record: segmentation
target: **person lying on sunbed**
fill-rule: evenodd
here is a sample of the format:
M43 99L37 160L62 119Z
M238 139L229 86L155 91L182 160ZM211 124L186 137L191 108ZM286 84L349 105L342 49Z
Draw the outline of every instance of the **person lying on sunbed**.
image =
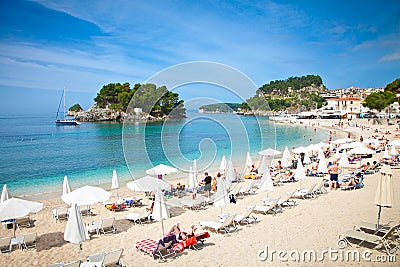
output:
M181 240L184 241L189 238L194 236L197 229L195 226L196 225L191 225L189 230L188 231L184 229L180 223L175 224L177 225L173 225L171 229L168 233L168 235L173 234L175 234L177 238L177 240Z
M351 177L349 181L347 182L341 183L340 186L354 186L360 183L361 173L357 173L357 174L355 177Z

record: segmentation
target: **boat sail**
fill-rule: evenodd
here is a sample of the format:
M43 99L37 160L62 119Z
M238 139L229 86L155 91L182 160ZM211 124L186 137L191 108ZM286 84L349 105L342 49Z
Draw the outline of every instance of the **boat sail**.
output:
M66 102L66 90L64 86L62 97L61 95L61 97L57 112L56 118L56 122L55 120L57 126L75 126L80 124L80 123L73 119L67 119ZM62 100L64 100L63 104L64 110L64 115L62 120L58 119L58 116Z

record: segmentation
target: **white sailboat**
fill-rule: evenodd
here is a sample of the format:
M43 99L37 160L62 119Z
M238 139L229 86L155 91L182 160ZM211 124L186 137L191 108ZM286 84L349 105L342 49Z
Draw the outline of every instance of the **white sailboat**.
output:
M56 117L56 121L55 121L57 126L75 126L81 124L74 119L67 119L66 102L66 90L64 86L62 97L61 97L57 113ZM64 100L63 104L64 110L64 115L62 120L58 119L59 110L62 102L62 100Z

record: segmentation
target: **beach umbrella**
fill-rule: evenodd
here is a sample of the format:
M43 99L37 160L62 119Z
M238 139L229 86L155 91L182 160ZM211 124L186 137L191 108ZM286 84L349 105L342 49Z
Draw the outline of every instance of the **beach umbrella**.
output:
M227 163L226 158L227 157L223 156L220 164L219 169L221 172L225 172L227 168Z
M291 152L298 154L307 152L307 148L306 148L302 146L299 147L291 150L293 151Z
M231 188L232 182L233 182L237 179L236 178L232 161L230 159L227 165L227 168L225 178L225 186L226 190L229 190Z
M263 155L269 157L271 157L276 156L282 154L282 152L276 150L271 148L268 148L268 149L258 152L259 155Z
M253 164L253 161L252 160L249 152L247 152L246 157L245 170L247 167L251 168Z
M306 147L305 148L308 152L311 151L316 151L321 148L317 145L311 144Z
M62 195L65 195L71 192L71 189L68 181L68 177L66 176L64 176L63 185L63 190Z
M391 158L390 154L389 156L388 148L386 145L385 148L382 158L387 159Z
M1 203L9 199L10 197L10 195L6 184L4 184L2 191L0 202Z
M285 149L282 156L282 166L285 168L289 166L289 162L291 158L291 156L289 150L287 146L285 146Z
M303 166L300 158L298 158L297 167L295 172L294 177L296 180L300 180L302 182L306 177L305 173L304 168Z
M394 146L400 146L400 139L395 139L397 140L393 140L389 142L389 145Z
M161 221L162 229L162 237L164 237L164 229L163 220L166 219L170 218L170 214L164 195L160 187L159 186L156 190L154 204L152 215L152 218L156 221Z
M91 205L95 204L99 202L103 202L107 201L110 197L111 193L103 189L104 188L90 186L86 185L86 186L81 187L61 197L64 202L70 204L75 203L79 206L84 205Z
M258 187L260 190L269 192L270 191L274 191L274 187L272 179L269 171L266 171L263 175L261 179L260 184L259 183Z
M196 178L197 178L198 173L197 164L196 158L193 162L193 166L192 170Z
M222 207L229 205L230 201L229 196L225 187L225 183L220 179L218 179L217 182L217 190L215 194L215 199L213 205L215 207L221 207L221 215L222 213Z
M377 153L373 150L366 147L362 145L351 149L348 153L351 154L363 155L368 154L373 154Z
M156 188L160 188L163 190L167 190L171 189L171 184L162 180L154 178L155 177L150 176L146 176L141 178L140 178L131 182L127 183L127 187L131 190L133 191L146 192L154 192L158 189Z
M80 257L82 261L82 248L81 243L85 241L90 239L88 232L83 221L81 213L79 208L77 204L73 203L70 210L69 215L64 234L64 240L74 244L75 244L79 245Z
M390 154L394 156L395 155L397 155L397 153L395 148L396 147L392 145L391 148Z
M379 224L381 212L382 207L386 207L391 208L393 205L394 192L393 187L393 178L392 171L389 165L386 165L382 166L380 177L378 181L378 184L374 202L378 207L378 213L377 230L379 226Z
M282 158L282 167L286 168L289 167L290 164L288 159L286 158Z
M1 203L0 204L0 221L10 220L13 219L17 219L28 215L32 213L36 213L43 209L44 205L42 203L31 201L21 199L12 197L8 199ZM15 220L13 224L14 232L14 238L15 236Z
M339 161L338 164L340 167L345 168L343 167L348 167L350 165L349 162L346 151L343 151Z
M325 156L321 149L318 152L319 163L318 164L317 173L328 173L327 165Z
M165 175L173 173L178 171L176 168L168 166L163 164L160 164L150 169L146 170L146 174L151 175L157 176L160 175ZM193 171L196 171L197 173L197 169Z
M117 189L117 199L119 199L118 189L120 188L119 183L119 182L116 170L114 168L112 178L111 189L111 190L116 189Z
M190 167L189 174L189 188L194 189L192 190L197 189L198 183L197 178L196 178L192 169L192 167Z
M315 145L321 148L327 148L331 146L330 144L322 142L318 143Z
M264 173L266 172L268 168L267 163L266 156L261 156L259 168L258 167L259 173Z
M335 154L335 159L337 159L337 160L341 157L339 153L339 149L337 147Z
M366 139L365 139L361 142L364 144L372 144L376 145L379 144L379 140L374 138L368 138Z
M310 164L311 162L310 156L309 156L308 152L303 153L305 154L303 162L305 164Z

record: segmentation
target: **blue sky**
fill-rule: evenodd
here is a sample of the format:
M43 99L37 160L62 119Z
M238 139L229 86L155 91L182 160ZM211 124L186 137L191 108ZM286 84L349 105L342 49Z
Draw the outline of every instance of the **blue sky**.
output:
M314 0L280 1L73 1L37 0L33 1L1 0L0 5L1 14L0 24L0 113L49 112L56 110L62 88L66 86L68 90L68 103L73 104L78 102L88 109L102 85L112 82L142 83L156 73L176 64L194 61L210 61L228 65L248 76L258 87L272 80L310 74L319 74L329 89L349 87L353 85L360 87L382 87L400 76L400 6L399 0L363 1L318 1ZM208 97L234 102L237 97L213 86L204 86L198 90L181 90L181 95L188 100L197 97ZM247 99L255 93L250 88L240 96Z

